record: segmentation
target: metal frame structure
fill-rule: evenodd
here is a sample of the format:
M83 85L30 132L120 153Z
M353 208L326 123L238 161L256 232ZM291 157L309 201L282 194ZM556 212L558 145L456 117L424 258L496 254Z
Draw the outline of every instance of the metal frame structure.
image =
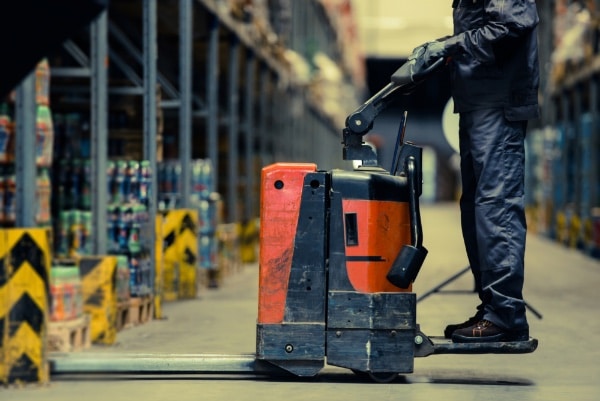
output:
M110 96L137 95L143 98L143 155L156 167L156 101L155 82L160 85L167 98L161 101L161 108L179 109L179 158L182 163L182 186L181 206L188 206L190 187L190 163L194 146L193 121L197 117L205 119L205 155L213 164L213 183L220 192L226 193L227 221L250 220L258 215L257 163L265 165L276 160L294 161L311 160L326 168L340 167L344 164L335 152L339 147L340 133L339 128L306 99L306 88L296 85L284 66L255 44L241 25L222 12L209 0L179 0L179 81L177 86L156 68L158 52L157 1L142 1L142 22L141 49L110 19L110 9L91 24L89 55L70 39L63 46L79 67L52 67L52 76L58 78L89 78L89 86L73 86L60 88L75 93L90 93L92 193L92 226L94 232L106 232L107 220L105 206L108 201L105 189L107 184L106 170L108 159L108 114ZM301 4L295 1L289 45L309 57L317 49L330 53L336 53L335 31L327 26L327 17L315 0ZM32 83L27 80L18 88L17 183L35 181L35 157L32 144L26 143L33 137L23 133L35 131L35 110ZM199 97L193 83L194 11L199 7L206 13L208 22L205 93ZM32 226L35 222L33 202L19 201L17 225ZM110 86L109 61L132 85ZM35 199L34 186L17 185L18 200ZM97 254L106 254L107 244L105 236L95 235L92 250ZM220 99L220 73L225 67L228 72L227 100ZM229 55L228 60L220 60L219 50L225 39ZM131 65L120 51L109 44L113 39L137 65ZM228 145L226 163L220 149L224 140ZM151 203L151 218L156 214L156 198ZM310 32L311 44L307 47L304 37ZM228 132L224 138L220 133L221 126ZM152 187L157 188L156 175ZM143 74L136 72L143 66Z

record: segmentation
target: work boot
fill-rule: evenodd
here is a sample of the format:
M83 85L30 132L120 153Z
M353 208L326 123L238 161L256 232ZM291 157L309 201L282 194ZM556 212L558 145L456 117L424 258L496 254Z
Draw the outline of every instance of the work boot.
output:
M456 343L492 342L528 341L529 337L529 333L527 328L513 331L503 329L484 318L471 326L455 330L452 336L452 341Z
M444 338L448 339L452 338L452 334L458 329L463 329L473 325L481 320L484 314L480 311L478 311L475 316L470 317L468 320L462 323L456 324L447 325L444 331Z

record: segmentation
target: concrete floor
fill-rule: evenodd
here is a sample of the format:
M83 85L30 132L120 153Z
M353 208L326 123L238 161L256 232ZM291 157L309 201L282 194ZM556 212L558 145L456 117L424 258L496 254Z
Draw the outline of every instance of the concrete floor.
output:
M184 375L165 377L132 376L110 377L53 376L50 385L0 390L0 399L13 401L36 400L165 400L303 400L446 400L563 400L600 401L600 317L599 312L600 262L536 235L530 235L527 242L525 300L544 316L541 320L529 312L531 335L539 339L539 349L531 355L437 355L416 359L414 373L400 376L391 384L377 384L357 377L347 370L328 366L315 378L306 380L245 376L200 376ZM118 344L110 347L95 346L82 354L170 353L237 354L254 352L258 265L248 265L228 276L219 290L203 290L198 299L165 304L164 309L167 319L124 330L118 334ZM422 295L467 265L459 229L457 204L423 206L424 243L430 252L413 289ZM466 273L444 288L445 292L434 294L418 303L418 323L427 335L440 335L447 323L462 321L473 313L476 302L471 278Z

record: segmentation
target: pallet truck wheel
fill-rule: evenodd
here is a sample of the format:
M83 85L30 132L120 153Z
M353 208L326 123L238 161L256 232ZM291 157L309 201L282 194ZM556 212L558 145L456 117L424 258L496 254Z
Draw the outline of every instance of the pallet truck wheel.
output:
M386 383L390 383L396 379L399 373L391 372L365 372L352 369L352 372L359 377L364 378L368 378L372 380L377 383L385 384Z

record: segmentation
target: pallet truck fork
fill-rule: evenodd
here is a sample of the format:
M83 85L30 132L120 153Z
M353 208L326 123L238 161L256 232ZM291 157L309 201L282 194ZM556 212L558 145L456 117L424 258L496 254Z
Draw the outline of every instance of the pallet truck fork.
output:
M438 354L529 353L535 351L538 343L536 338L518 342L456 343L443 338L426 336L420 329L416 317L416 296L412 291L412 285L428 252L424 247L419 206L421 190L421 148L404 140L406 112L403 117L391 169L387 171L378 165L375 151L361 139L371 129L374 119L390 103L392 93L411 91L418 82L407 78L406 64L393 75L392 82L348 116L343 134L343 156L345 160L360 160L362 164L352 171L341 170L321 171L313 163L278 163L265 167L262 172L258 317L256 329L256 350L254 354L238 355L113 355L69 354L51 358L51 374L217 374L276 375L283 373L301 377L316 376L326 364L349 369L359 375L365 375L377 382L390 382L399 374L413 373L414 358ZM439 63L420 75L425 76L439 67Z

